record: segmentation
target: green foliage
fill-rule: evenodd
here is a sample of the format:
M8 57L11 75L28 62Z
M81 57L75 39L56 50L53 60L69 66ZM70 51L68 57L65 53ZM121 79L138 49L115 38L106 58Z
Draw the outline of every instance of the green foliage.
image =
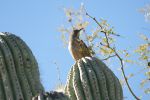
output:
M141 83L140 82L141 87L144 87L144 85L149 84L150 78L150 66L148 65L150 57L150 39L144 35L140 35L140 36L144 41L145 43L138 46L136 50L135 49L135 53L139 54L139 61L144 62L142 63L147 63L143 66L144 68L144 70L146 70L144 74L145 74L146 78L147 79L143 79ZM147 88L143 90L146 92L144 93L149 94L150 93L150 89L148 88Z

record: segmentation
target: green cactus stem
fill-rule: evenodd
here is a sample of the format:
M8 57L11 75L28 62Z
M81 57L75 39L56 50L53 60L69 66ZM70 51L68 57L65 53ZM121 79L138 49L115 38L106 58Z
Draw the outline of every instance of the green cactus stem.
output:
M65 86L65 92L71 100L123 100L123 93L121 85L118 79L115 75L103 62L98 59L94 57L86 57L77 61L73 66L68 76L66 88Z
M12 34L6 32L4 33L0 33L0 100L31 100L32 96L34 96L44 91L43 87L40 81L39 74L38 66L34 56L29 48L25 43L25 42L18 37Z

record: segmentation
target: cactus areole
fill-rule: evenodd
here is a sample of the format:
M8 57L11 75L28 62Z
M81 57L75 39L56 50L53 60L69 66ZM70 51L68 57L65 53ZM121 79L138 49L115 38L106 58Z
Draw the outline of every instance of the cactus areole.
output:
M75 65L73 65L69 74L68 77L67 83L65 88L65 92L71 100L123 100L123 93L121 85L118 79L114 74L103 62L98 59L94 57L84 57L76 62Z
M0 33L0 100L31 100L33 96L34 96L44 91L43 87L41 84L39 76L39 72L37 63L34 56L29 48L25 43L25 42L18 37L12 34L5 32L4 33Z

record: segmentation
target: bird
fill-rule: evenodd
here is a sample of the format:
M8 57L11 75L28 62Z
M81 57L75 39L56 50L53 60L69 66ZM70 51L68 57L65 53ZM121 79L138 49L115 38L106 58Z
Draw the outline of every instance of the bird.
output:
M80 35L80 31L84 29L82 28L80 29L75 29L70 33L69 42L68 48L71 55L75 61L76 61L82 58L83 57L92 57L92 55L89 48L87 46L79 37Z

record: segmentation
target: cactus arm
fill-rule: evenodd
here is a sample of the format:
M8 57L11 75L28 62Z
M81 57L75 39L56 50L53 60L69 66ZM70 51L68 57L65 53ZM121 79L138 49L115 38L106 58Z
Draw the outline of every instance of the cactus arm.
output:
M90 85L89 79L88 78L87 73L85 69L86 69L82 60L79 60L78 65L80 73L80 75L81 79L80 77L83 88L86 100L94 100L92 94L91 87L89 87Z
M25 43L18 37L9 33L5 32L6 33L0 33L0 100L31 100L32 96L34 96L44 91L43 87L40 81L39 74L38 66L36 61L32 53Z
M33 76L34 81L32 80L30 81L32 86L31 87L35 88L32 90L37 92L33 92L33 95L37 95L36 94L41 92L41 91L45 92L42 90L44 90L43 86L41 84L39 77L40 76L38 67L36 66L38 66L37 62L30 49L25 43L23 40L16 36L12 34L10 36L16 41L22 52L24 56L25 63L27 63L27 65L28 67L27 67L24 68L27 70L31 70L28 68L29 67L31 68L32 78Z
M3 79L6 80L3 82L7 81L7 83L4 83L4 85L9 84L12 86L6 88L9 89L11 90L7 91L6 90L5 88L6 98L8 94L9 95L15 95L13 96L8 97L12 99L12 100L14 99L18 99L23 98L22 91L21 93L21 88L19 84L18 78L16 74L15 64L14 66L14 64L12 55L10 50L8 46L2 37L0 37L1 41L0 43L0 47L2 51L3 56L2 54L1 56L3 57L3 61L1 61L3 65L3 67L5 67L8 72L8 77L7 79Z
M111 73L114 78L115 86L115 90L116 92L115 91L116 100L123 100L123 94L122 87L119 81L119 80L112 71L108 68L107 69L110 73L111 71Z
M100 66L97 65L96 61L91 59L88 57L84 59L87 59L88 63L89 61L91 65L96 74L97 80L98 80L98 84L100 89L101 97L102 100L107 99L105 100L109 100L108 91L107 92L106 78L103 71L101 70Z
M116 77L114 73L112 73L112 72L109 68L105 68L105 70L107 70L111 75L111 76L115 77L113 78L115 85L115 96L116 100L122 100L123 98L122 99L123 96L123 92L121 87L122 87L120 83L118 78Z
M123 98L123 92L121 87L122 87L118 79L116 77L115 81L116 85L115 83L116 91L116 99L119 100L123 100L122 96Z
M0 74L1 72L0 79L0 99L6 100L5 99L13 98L13 94L11 85L9 79L10 81L9 76L4 63L3 61L3 57L1 51L0 53L0 57L1 55L0 62ZM5 90L8 94L5 95Z
M32 71L32 64L30 60L31 58L28 52L30 51L27 51L25 47L23 47L23 45L18 42L18 38L17 40L14 36L11 36L10 38L17 43L18 47L18 49L19 49L22 56L22 57L24 68L25 73L27 77L28 82L30 85L33 95L35 95L37 93L36 84L37 84L34 80L33 82L34 78L33 76L35 76L31 74L33 74Z
M86 100L85 97L84 92L82 88L82 83L81 85L80 77L79 70L77 66L73 66L73 74L74 72L73 77L73 85L77 99L78 100Z
M111 71L105 64L98 59L96 58L92 58L95 59L98 65L101 66L102 69L106 76L107 86L108 86L107 89L108 87L108 91L110 99L111 100L116 100L116 93L114 92L116 88L115 87L115 81Z
M84 57L76 61L75 65L73 65L73 71L69 72L75 77L76 76L76 81L74 81L75 79L73 78L69 78L69 82L70 80L73 85L74 86L70 85L72 89L73 86L74 91L72 90L73 91L65 90L68 92L75 92L75 96L78 98L76 99L69 98L72 100L123 100L123 94L121 85L118 79L115 75L103 62L98 59L94 57ZM82 94L84 98L81 98Z
M90 81L90 83L91 91L93 95L93 99L96 100L101 100L101 96L100 93L97 79L96 75L89 62L84 58L82 58L84 62L84 66L86 67L86 71L89 79Z
M77 100L76 96L74 92L73 85L72 80L73 82L72 78L73 80L73 67L72 67L68 76L67 82L68 80L66 88L67 93L65 94L68 94L69 98L72 98L72 100Z
M122 99L123 95L123 92L121 87L122 87L120 83L118 78L116 77L114 73L113 74L109 68L106 68L106 70L108 70L114 78L115 85L115 89L116 93L115 91L116 96L115 94L117 100L122 100L123 98Z
M31 96L32 98L32 93L29 82L28 83L27 76L28 76L25 72L23 61L23 57L20 50L19 49L16 42L11 38L8 36L4 36L6 37L2 36L3 38L6 42L9 47L11 52L13 56L14 62L16 66L15 65L16 69L17 75L18 76L22 91L23 95L25 100L30 100Z

